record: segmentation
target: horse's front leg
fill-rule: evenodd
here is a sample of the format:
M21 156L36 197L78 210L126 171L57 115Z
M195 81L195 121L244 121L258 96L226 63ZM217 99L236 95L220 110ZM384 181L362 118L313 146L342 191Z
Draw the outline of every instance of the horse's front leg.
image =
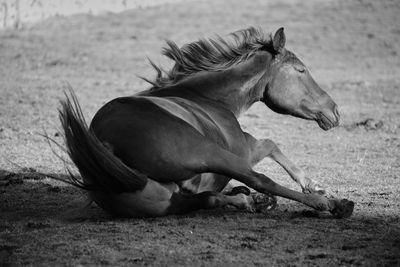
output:
M354 206L354 202L343 199L344 200L334 199L328 199L327 197L317 194L306 194L286 188L276 183L266 176L253 170L248 161L214 144L204 142L202 146L197 147L198 152L196 159L196 163L190 166L196 173L204 173L211 172L234 178L261 193L266 194L270 194L297 201L321 211L330 211L334 216L339 218L348 217L352 214Z
M268 139L264 139L258 140L249 134L245 132L247 141L251 151L251 157L250 161L253 166L259 162L266 157L269 157L275 161L283 167L294 181L300 185L304 193L315 193L325 195L327 191L320 185L315 181L305 176L304 171L300 169L290 160L284 155L276 144L272 140Z

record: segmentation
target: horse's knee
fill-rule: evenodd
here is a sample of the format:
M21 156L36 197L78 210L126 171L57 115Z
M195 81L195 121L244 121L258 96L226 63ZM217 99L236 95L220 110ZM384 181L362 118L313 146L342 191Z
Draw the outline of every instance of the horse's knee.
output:
M254 166L256 164L266 157L273 157L273 155L280 152L279 148L278 147L272 140L268 139L264 139L260 140L257 140L253 148L251 162Z
M270 139L263 139L259 142L262 142L263 147L269 151L268 155L272 155L277 152L280 152L280 150L276 143Z

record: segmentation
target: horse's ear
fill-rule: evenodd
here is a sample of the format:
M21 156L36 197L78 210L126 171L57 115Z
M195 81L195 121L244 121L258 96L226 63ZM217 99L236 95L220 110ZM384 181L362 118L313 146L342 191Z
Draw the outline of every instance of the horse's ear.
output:
M286 39L283 26L276 31L276 32L273 38L273 47L276 52L280 53L284 47L285 45Z

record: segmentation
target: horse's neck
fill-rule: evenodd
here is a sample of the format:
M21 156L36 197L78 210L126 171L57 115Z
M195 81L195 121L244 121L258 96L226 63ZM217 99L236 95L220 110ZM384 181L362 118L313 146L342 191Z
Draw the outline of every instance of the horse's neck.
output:
M262 51L258 52L248 60L228 69L227 71L209 73L201 79L198 79L197 85L204 81L203 87L198 85L192 88L200 94L208 98L219 102L234 113L237 118L250 107L254 103L261 99L269 77L268 69L271 61L271 55L266 52ZM197 80L195 76L194 78L195 82Z
M234 113L236 117L245 111L255 102L261 99L265 87L268 79L268 75L267 70L270 63L271 55L266 52L258 52L246 61L239 64L224 71L216 72L200 72L184 79L173 86L166 88L150 92L150 95L165 96L176 96L185 97L193 99L197 96L206 98L212 101L217 102Z

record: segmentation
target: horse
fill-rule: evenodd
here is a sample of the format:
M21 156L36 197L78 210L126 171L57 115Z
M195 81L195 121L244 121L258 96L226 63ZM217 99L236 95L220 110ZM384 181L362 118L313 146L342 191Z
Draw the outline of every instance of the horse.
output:
M88 127L73 91L62 100L59 113L69 156L79 170L81 179L70 172L70 183L88 191L91 200L107 212L119 217L153 217L185 213L200 209L212 209L228 205L254 212L255 206L247 187L241 188L230 194L223 191L231 179L236 180L262 194L270 194L299 202L319 211L329 211L335 218L345 218L351 216L355 203L346 199L327 197L324 187L310 178L281 152L277 145L270 139L257 139L241 129L238 119L254 102L260 101L275 112L315 121L325 131L337 126L340 118L337 105L327 93L315 82L307 68L294 53L285 48L286 39L284 29L280 27L272 36L259 28L252 27L232 33L225 37L204 38L185 45L180 48L172 41L168 41L162 53L174 61L174 66L167 72L149 60L157 74L155 80L144 79L152 84L150 88L134 95L116 98L107 103L98 110ZM283 167L290 176L301 188L302 192L283 187L265 175L253 170L254 166L268 156Z

